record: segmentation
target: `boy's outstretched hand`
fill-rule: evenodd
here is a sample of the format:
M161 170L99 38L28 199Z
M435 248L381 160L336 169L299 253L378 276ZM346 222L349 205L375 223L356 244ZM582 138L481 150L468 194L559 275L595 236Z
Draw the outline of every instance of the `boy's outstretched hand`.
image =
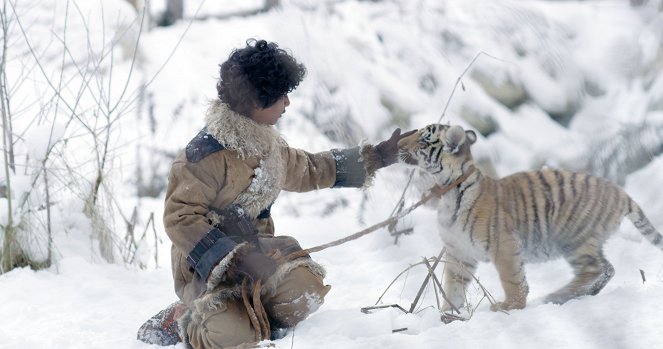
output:
M398 161L398 142L399 140L412 134L418 130L415 129L401 134L401 128L396 128L389 139L378 143L375 147L376 152L378 153L382 161L382 166L388 166L393 164Z

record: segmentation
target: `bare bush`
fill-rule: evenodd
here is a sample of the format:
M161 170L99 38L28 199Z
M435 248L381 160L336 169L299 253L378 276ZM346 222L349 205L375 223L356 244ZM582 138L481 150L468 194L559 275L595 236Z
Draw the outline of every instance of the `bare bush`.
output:
M22 2L3 0L0 18L2 37L2 54L0 58L0 93L3 133L2 181L5 186L0 226L2 273L23 265L41 269L52 264L57 247L54 243L54 216L58 217L59 230L69 231L72 225L87 225L94 252L111 263L122 255L122 245L115 235L113 193L110 177L114 170L114 156L123 145L119 141L119 121L133 111L136 97L144 87L138 81L135 69L139 62L137 50L145 16L128 16L120 7L106 13L101 9L101 18L90 18L89 11L68 0L64 7L45 7L53 12L52 23L40 23L38 17L44 10L39 2ZM87 218L87 222L66 222L73 206ZM53 27L48 34L44 34L43 25Z

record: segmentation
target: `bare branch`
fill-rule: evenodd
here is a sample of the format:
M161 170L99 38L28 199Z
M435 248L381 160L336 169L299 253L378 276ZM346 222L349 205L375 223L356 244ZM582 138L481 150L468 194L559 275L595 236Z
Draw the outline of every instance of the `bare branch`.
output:
M421 295L431 276L430 271L426 276L415 298L410 307L409 312L413 312L421 296ZM432 267L433 271L436 268L442 257L446 251L446 248L443 248L439 254Z

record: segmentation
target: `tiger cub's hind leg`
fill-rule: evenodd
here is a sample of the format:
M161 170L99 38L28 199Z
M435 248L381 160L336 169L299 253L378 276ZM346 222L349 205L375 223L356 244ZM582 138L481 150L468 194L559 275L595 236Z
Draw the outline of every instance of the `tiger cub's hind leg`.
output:
M545 298L545 302L549 302L558 304L562 304L574 298L587 295L595 295L599 293L611 279L614 275L614 268L604 256L600 247L591 246L591 248L579 249L580 253L566 257L574 271L574 278L566 285Z
M444 304L441 310L447 312L454 310L458 310L465 305L466 297L466 290L468 285L472 279L472 275L477 269L477 261L463 261L448 251L445 255L446 262L445 260L443 275L443 290L446 297Z

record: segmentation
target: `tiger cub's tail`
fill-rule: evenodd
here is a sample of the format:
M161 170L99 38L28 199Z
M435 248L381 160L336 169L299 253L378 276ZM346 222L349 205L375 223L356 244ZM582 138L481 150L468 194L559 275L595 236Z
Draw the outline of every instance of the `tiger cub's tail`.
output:
M629 204L627 216L644 237L652 244L662 250L663 250L663 237L653 225L636 202L629 198Z

